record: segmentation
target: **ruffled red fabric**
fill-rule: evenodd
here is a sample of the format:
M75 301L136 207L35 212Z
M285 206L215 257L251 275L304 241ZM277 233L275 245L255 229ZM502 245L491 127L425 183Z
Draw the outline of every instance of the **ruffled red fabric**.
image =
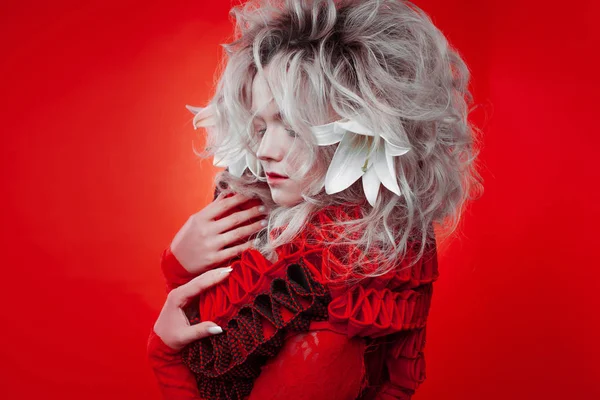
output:
M332 299L327 308L327 318L324 322L317 319L310 321L309 331L326 329L349 337L365 338L369 343L369 350L365 352L365 362L368 378L362 385L361 399L373 399L410 398L414 391L425 379L424 333L432 296L432 284L438 277L437 258L435 242L429 245L424 256L413 267L405 268L406 263L416 254L416 245L409 250L405 260L389 273L379 277L362 280L359 285L349 286L340 277L346 276L348 260L354 260L361 254L358 249L350 247L323 246L323 240L334 240L340 232L328 223L335 221L355 219L360 216L361 210L358 205L330 206L318 212L298 237L292 242L277 249L278 260L273 263L265 259L258 251L251 249L242 253L240 258L232 262L233 270L227 280L204 291L197 308L203 320L212 320L224 328L224 334L229 328L229 323L239 317L240 310L255 302L260 295L266 293L275 279L285 279L286 267L302 260L305 269L315 281L326 288ZM195 357L190 352L186 362L191 367L202 363L198 352ZM228 351L221 343L211 342L212 351ZM207 385L199 370L195 369L198 386ZM366 261L365 270L373 269L378 266ZM265 327L266 336L277 334ZM220 350L215 350L215 345L221 346Z
M396 269L385 275L376 278L368 279L350 288L337 285L330 286L334 299L329 307L329 320L338 331L346 333L350 337L359 336L375 338L401 331L424 327L427 321L433 290L433 282L439 277L435 242L426 249L425 255L413 266L409 268L403 268L400 264ZM330 263L335 264L337 261L334 256L329 255ZM414 253L409 252L405 261L411 260Z
M333 253L330 249L322 245L324 239L334 239L336 235L331 233L333 228L325 228L326 224L335 220L348 220L356 218L360 212L360 207L355 204L342 207L329 206L314 215L303 231L291 242L276 249L278 257L277 262L271 262L255 249L249 249L243 252L240 257L229 262L233 269L227 281L211 287L204 291L200 305L200 313L204 319L213 321L218 324L225 323L239 307L252 301L255 295L267 290L272 279L284 276L285 272L284 267L303 259L312 276L322 284L331 283L334 275L339 275L341 271L346 269L342 261L337 260L338 255Z
M285 278L276 278L271 281L269 291L256 296L251 304L245 305L229 320L223 333L196 341L186 347L182 352L182 360L196 376L201 396L211 399L242 399L250 394L254 381L259 375L266 360L275 356L283 345L283 338L286 331L302 332L307 331L312 320L327 320L327 305L331 300L328 292L324 286L316 282L301 261L297 264L287 266Z

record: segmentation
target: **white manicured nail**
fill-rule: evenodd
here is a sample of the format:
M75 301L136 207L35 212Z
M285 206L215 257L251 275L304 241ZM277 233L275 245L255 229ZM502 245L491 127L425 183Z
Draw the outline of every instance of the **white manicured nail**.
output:
M265 225L266 227L268 223L266 219L262 219L264 220L261 220L261 224L264 228Z
M262 213L266 211L266 207L264 206L259 206L258 209L258 211Z
M218 326L210 326L212 327L208 327L207 330L210 334L219 334L223 332L222 328Z
M228 267L220 271L220 275L222 275L230 273L233 269L231 266L229 267Z

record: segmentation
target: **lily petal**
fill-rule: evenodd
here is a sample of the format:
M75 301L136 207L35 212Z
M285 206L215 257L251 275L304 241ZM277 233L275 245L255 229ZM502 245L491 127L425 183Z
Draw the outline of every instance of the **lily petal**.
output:
M257 177L259 176L260 172L260 164L259 160L250 153L251 152L246 151L246 158L245 156L246 163L250 171Z
M244 170L248 167L256 176L256 171L252 169L257 165L255 164L246 150L241 151L229 139L230 146L224 146L219 150L215 151L213 159L213 165L220 167L229 167L229 173L240 178ZM196 116L193 119L194 129L201 127L216 126L216 121L213 104L206 107L199 107L188 105L184 106Z
M338 128L337 121L330 123L311 127L311 131L312 131L316 139L317 144L320 146L331 145L339 142L343 137L345 130Z
M370 167L367 171L362 177L363 190L368 201L370 205L374 207L378 196L380 185L380 181L375 171L375 167Z
M383 140L384 139L386 147L386 153L391 155L392 156L399 156L404 154L411 150L410 144L408 142L404 145L398 145L391 143L387 137L388 136L382 135Z
M213 165L220 167L226 167L237 162L241 159L243 159L245 164L245 152L230 148L227 147L223 149L223 148L216 150L213 159Z
M363 135L371 136L375 136L373 132L368 128L356 121L351 119L347 119L343 120L334 122L341 128L345 130Z
M354 120L346 120L342 121L337 121L337 125L341 128L358 134L369 136L376 136L373 132L363 125ZM411 148L409 143L407 139L403 140L406 144L401 145L397 145L391 142L386 134L381 134L381 136L389 147L388 152L393 156L399 156L404 154L408 152Z
M193 123L194 128L212 126L216 125L216 121L214 113L214 109L212 105L205 107L198 107L187 105L186 104L186 108L194 114Z
M369 150L364 141L358 140L357 135L349 134L345 134L340 142L332 159L325 178L325 187L327 195L337 193L349 187L364 174L362 169Z
M233 175L237 177L241 177L243 173L247 166L246 157L242 156L239 160L229 165L229 172Z
M196 114L202 111L203 107L192 106L190 105L185 105L185 106L188 110L194 114Z
M374 169L380 181L388 189L400 197L400 189L398 185L392 156L386 152L383 142L378 148L375 155L374 165Z

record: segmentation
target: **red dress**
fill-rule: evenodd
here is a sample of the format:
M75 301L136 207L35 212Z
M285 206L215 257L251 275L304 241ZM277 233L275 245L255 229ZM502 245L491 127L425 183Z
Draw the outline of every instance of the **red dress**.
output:
M233 270L227 279L205 291L188 315L192 324L204 320L213 321L223 328L223 333L193 342L180 352L172 351L152 330L148 342L148 358L165 399L300 399L323 400L410 399L417 388L426 378L424 352L426 328L434 281L438 278L437 257L435 243L431 244L423 257L411 268L403 268L404 261L388 274L349 286L340 277L345 268L340 260L343 256L356 257L358 249L321 246L323 239L333 237L337 233L323 225L332 220L347 220L359 216L359 206L331 206L318 211L297 239L277 249L278 260L272 264L254 249L246 250L231 263ZM187 272L167 247L162 254L161 267L167 283L167 292L196 276ZM374 267L367 262L364 268Z

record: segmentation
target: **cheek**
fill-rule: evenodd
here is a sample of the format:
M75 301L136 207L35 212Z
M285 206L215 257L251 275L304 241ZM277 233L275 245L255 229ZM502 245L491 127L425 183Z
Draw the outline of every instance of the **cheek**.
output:
M290 156L288 159L288 164L296 170L300 167L309 164L309 150L303 142L297 143L290 143L289 152L290 150Z

